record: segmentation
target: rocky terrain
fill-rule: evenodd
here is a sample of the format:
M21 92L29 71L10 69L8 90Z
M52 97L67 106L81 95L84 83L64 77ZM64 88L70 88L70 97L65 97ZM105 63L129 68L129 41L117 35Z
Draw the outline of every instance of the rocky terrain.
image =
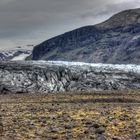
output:
M36 46L33 51L31 56L26 59L31 60L48 60L75 61L95 63L102 63L125 64L140 64L140 9L134 9L130 10L127 10L119 13L113 16L109 19L101 24L88 26L77 29L66 33L48 40Z
M0 62L0 93L43 93L73 91L77 91L108 90L119 90L135 88L137 89L140 88L140 66L138 65L118 65L96 64L91 64L71 62L56 62L34 61L30 61L26 62L22 61L19 61L15 62Z
M139 140L140 138L140 91L134 91L110 92L84 92L74 93L76 92L66 93L53 94L37 95L0 95L0 139L3 140L60 140Z

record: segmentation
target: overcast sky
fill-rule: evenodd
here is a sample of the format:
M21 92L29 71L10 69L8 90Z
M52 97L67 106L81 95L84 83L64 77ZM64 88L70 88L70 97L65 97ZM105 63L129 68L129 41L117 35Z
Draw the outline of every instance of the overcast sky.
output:
M33 44L35 45L50 38L65 32L82 26L89 25L93 25L102 21L108 18L115 13L127 9L131 9L140 7L140 0L0 0L0 49L11 48L18 46L23 46L29 44Z

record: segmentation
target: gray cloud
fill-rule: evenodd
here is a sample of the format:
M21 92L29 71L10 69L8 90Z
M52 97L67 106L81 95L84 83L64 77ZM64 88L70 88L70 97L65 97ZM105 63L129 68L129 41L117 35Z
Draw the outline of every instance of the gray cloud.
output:
M0 3L0 48L7 47L12 47L20 43L17 42L22 42L21 45L23 44L33 43L35 44L54 36L81 26L90 25L100 22L104 20L113 14L124 9L135 8L140 4L140 1L136 0L116 0L118 1L112 0L1 0ZM7 41L9 43L6 43L6 39ZM11 46L10 44L11 41Z

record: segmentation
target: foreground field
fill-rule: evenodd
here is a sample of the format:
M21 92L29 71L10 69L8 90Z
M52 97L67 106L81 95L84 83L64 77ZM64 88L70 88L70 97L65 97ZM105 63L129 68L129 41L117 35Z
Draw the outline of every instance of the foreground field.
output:
M99 140L132 140L130 139L140 140L140 91L131 91L129 92L121 92L87 93L64 93L44 95L0 95L0 140L51 140L55 139L62 140L88 140L92 139Z

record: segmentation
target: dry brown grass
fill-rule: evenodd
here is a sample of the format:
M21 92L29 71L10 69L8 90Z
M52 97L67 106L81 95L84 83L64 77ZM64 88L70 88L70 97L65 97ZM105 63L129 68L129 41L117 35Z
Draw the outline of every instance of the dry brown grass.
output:
M44 95L0 95L0 140L50 140L56 139L61 140L88 140L92 139L103 140L129 140L133 139L140 140L140 90L135 91L131 90L132 91L112 92L105 91L107 92L81 93L64 93Z

